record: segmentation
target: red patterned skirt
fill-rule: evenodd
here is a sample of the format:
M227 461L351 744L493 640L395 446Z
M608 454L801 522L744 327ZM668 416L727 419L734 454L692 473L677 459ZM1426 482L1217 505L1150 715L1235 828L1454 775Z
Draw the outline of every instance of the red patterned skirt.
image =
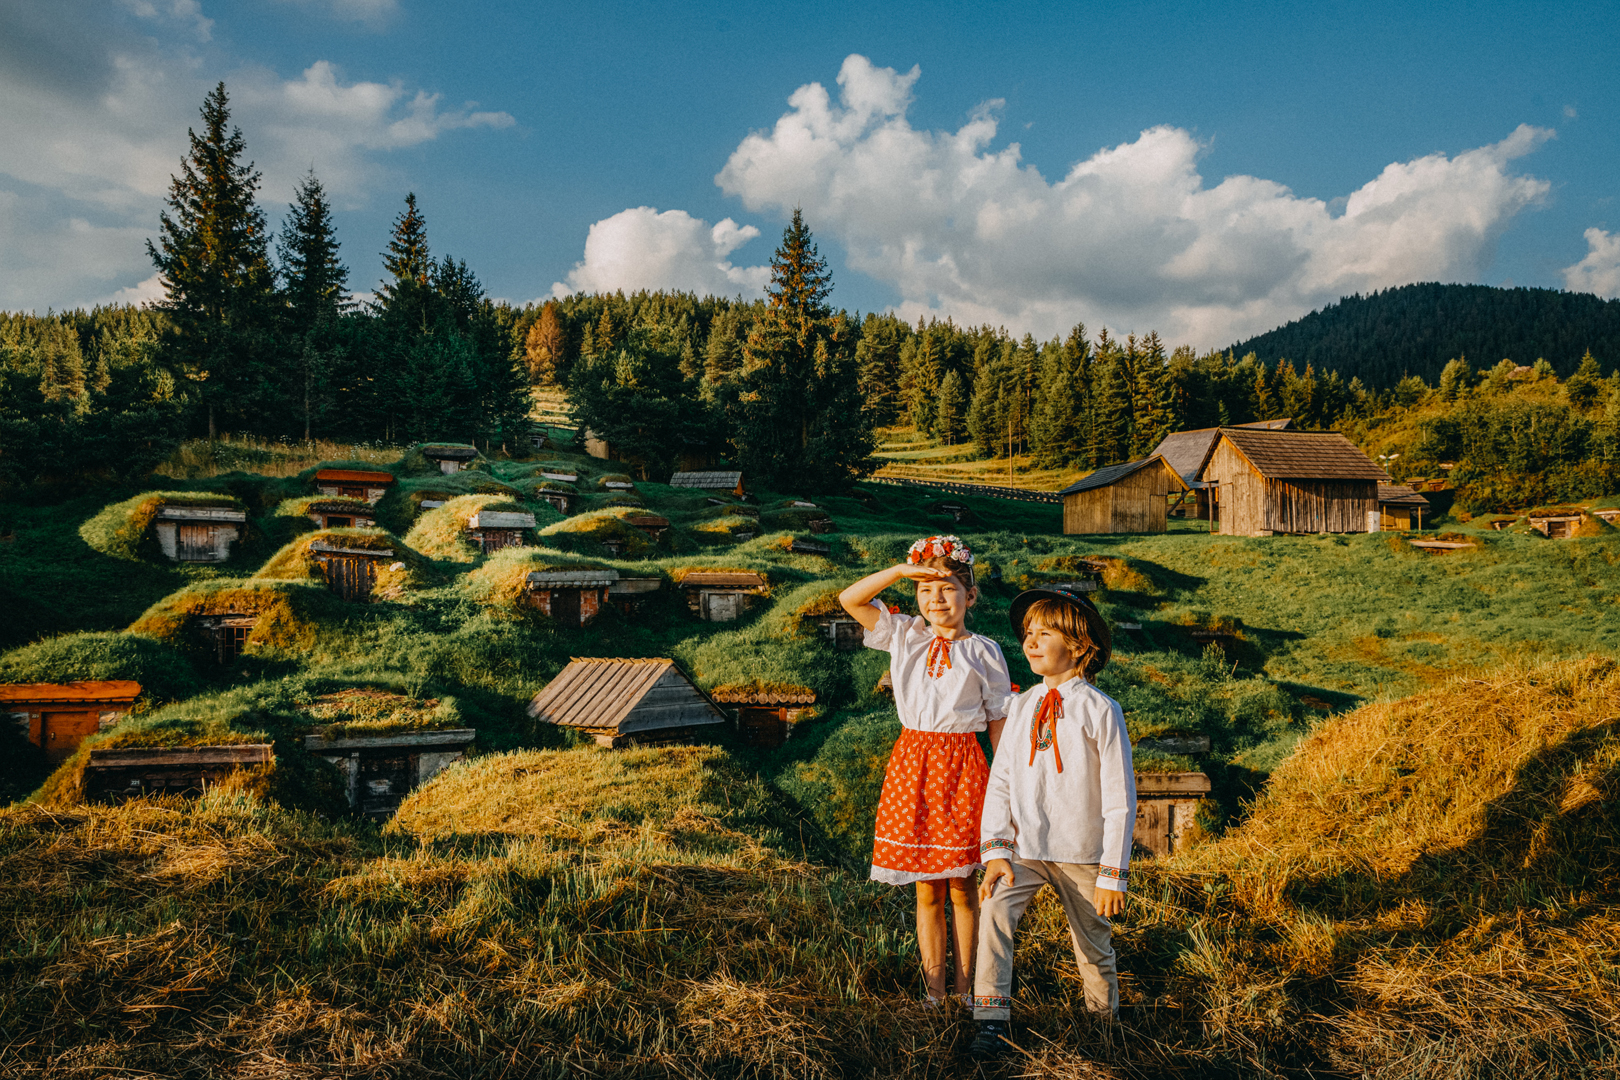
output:
M980 826L989 771L986 759L973 732L926 732L903 728L888 762L877 815L871 879L897 885L926 880L968 876L981 867L979 856Z

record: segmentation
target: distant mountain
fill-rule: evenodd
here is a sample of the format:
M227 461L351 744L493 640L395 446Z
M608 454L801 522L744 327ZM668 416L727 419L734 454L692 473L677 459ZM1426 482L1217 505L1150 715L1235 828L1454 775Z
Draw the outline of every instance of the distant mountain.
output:
M1493 366L1505 357L1526 365L1544 357L1562 378L1571 374L1588 348L1607 374L1620 362L1620 301L1551 289L1424 283L1393 288L1366 296L1354 295L1277 329L1231 346L1239 358L1251 351L1268 363L1286 357L1299 369L1309 362L1318 370L1335 369L1347 380L1358 375L1368 387L1387 388L1409 373L1434 385L1447 361L1463 355L1476 370Z

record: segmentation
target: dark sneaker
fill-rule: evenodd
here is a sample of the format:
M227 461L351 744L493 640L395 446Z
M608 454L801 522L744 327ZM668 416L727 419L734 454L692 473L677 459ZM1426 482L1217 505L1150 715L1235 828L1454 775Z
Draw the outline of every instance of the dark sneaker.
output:
M969 1049L970 1056L979 1060L996 1060L1007 1056L1016 1049L1010 1039L1010 1024L1004 1020L985 1019L977 1021L977 1031Z

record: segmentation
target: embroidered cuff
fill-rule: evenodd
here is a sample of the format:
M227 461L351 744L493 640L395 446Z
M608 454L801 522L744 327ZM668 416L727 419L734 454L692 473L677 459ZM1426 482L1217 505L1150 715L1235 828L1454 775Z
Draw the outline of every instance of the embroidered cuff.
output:
M1008 855L1016 854L1016 845L1014 841L1006 839L993 839L980 844L980 856L986 855L994 849L1004 849Z
M1011 996L980 996L974 995L971 999L972 1008L995 1009L1010 1009L1012 1005Z
M1122 892L1127 891L1128 877L1128 870L1118 869L1105 865L1099 865L1096 887Z

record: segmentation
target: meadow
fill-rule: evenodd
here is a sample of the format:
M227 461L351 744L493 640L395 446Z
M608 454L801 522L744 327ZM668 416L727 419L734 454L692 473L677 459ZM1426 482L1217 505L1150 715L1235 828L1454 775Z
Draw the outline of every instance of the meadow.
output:
M1209 536L1203 523L1175 521L1165 536L1062 537L1057 506L949 496L970 509L958 524L926 490L871 483L817 502L837 522L828 557L789 552L808 521L793 492L754 492L761 535L738 542L724 523L745 515L691 492L640 481L630 498L600 486L619 466L557 451L441 477L418 454L385 448L210 447L189 445L146 486L1 507L0 598L7 603L0 682L138 678L148 703L95 746L272 740L278 763L197 798L87 807L76 796L86 748L55 772L10 743L0 827L0 1070L19 1076L956 1075L969 1028L962 1010L921 1011L908 897L862 880L877 789L899 721L877 688L884 654L834 651L808 619L840 585L894 560L922 533L955 531L975 546L983 589L972 627L999 640L1021 685L1031 683L1004 616L1021 587L1097 573L1099 607L1121 629L1101 687L1123 703L1132 734L1208 733L1208 755L1140 755L1138 768L1203 769L1216 785L1198 845L1162 864L1146 863L1119 931L1127 1010L1114 1028L1085 1020L1056 903L1032 911L1017 1016L1027 1054L1007 1075L1382 1075L1613 1074L1620 977L1615 887L1620 533L1563 541L1446 523L1478 546L1436 557L1393 534L1252 539ZM748 749L727 737L692 748L601 751L530 723L522 707L574 655L672 656L704 687L754 680L814 687L818 710L780 750ZM383 828L345 815L329 777L297 749L301 735L331 721L335 697L377 691L480 734L477 755L418 790ZM413 551L407 571L376 603L344 605L311 578L298 499L326 453L397 474L375 533ZM251 528L235 559L221 567L175 567L117 542L119 514L145 490L232 497L249 509ZM585 564L662 577L665 586L640 614L564 629L517 602L514 584L531 568ZM185 631L184 613L224 590L273 594L278 615L232 666L212 664ZM735 624L697 622L672 584L690 567L758 570L770 581L768 600ZM458 509L419 510L432 493L466 506L513 504L537 513L532 546L485 557L459 541ZM579 470L580 511L564 519L535 496L542 462ZM669 517L671 530L610 557L600 539L622 536L627 502Z

